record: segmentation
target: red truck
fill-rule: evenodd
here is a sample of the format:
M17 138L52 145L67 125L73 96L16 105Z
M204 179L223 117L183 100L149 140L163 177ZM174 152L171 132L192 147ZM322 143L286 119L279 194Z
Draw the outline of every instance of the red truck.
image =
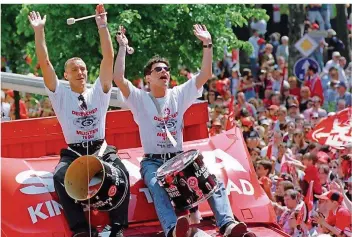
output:
M1 230L2 236L15 237L67 237L71 235L56 194L53 183L53 171L58 162L60 149L66 146L60 125L55 117L42 118L2 122L1 165L1 203L2 207L1 220ZM184 117L184 150L197 149L201 151L209 171L224 181L234 215L237 219L245 222L251 231L259 237L287 236L276 223L276 216L270 201L258 182L252 163L239 128L234 128L222 134L209 138L207 126L208 116L207 103L202 102L193 105L189 108ZM129 209L129 219L130 227L125 232L125 236L133 237L146 236L163 236L149 191L144 184L139 173L140 163L143 153L141 146L138 129L129 110L108 111L106 126L106 137L107 143L115 146L119 149L118 153L130 174L131 193ZM203 219L199 228L211 236L219 236L210 207L206 201L199 206ZM99 236L108 236L108 230L103 228L109 222L107 212L89 211L85 213L90 216L92 225L103 231Z

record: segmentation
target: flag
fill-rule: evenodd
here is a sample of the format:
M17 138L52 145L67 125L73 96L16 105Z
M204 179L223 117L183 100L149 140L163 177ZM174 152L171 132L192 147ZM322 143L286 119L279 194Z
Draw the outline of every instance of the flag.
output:
M314 142L317 142L322 145L327 145L337 149L343 149L347 145L352 144L352 107L349 107L335 114L336 115L329 116L321 120L308 135L308 139Z
M313 180L311 181L310 181L308 190L306 195L304 199L304 203L305 203L307 210L308 215L313 209L313 200L314 194L313 190L314 182Z

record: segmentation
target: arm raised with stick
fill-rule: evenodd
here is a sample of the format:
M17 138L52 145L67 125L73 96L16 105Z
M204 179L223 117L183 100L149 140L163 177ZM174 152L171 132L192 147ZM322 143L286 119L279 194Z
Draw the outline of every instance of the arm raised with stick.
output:
M44 82L46 86L50 91L55 92L56 88L56 77L57 77L54 69L49 59L48 51L46 46L44 28L46 21L46 14L42 19L39 12L31 11L28 17L28 18L33 29L35 33L35 39L36 53L42 72L44 80Z
M105 10L103 4L99 4L96 8L96 13L95 18L96 22L99 32L101 46L103 58L100 67L100 72L99 76L104 92L107 93L110 89L112 85L113 75L113 65L114 55L112 43L109 31L107 25L107 15L105 14Z

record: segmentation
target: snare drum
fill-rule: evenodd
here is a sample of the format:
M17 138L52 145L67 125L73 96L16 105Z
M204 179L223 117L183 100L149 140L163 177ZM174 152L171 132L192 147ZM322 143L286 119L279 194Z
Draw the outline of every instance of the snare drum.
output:
M173 204L176 209L181 210L191 209L211 197L212 194L217 190L218 184L216 177L212 173L211 175L203 162L203 157L199 150L193 149L179 154L161 166L157 171L156 177L159 183L166 191L171 199Z
M92 155L88 155L79 157L73 161L67 170L64 181L64 185L67 193L70 197L79 202L84 206L88 206L101 211L109 211L116 208L122 204L126 197L128 192L128 185L129 185L127 176L124 171L117 166L112 162L106 162Z

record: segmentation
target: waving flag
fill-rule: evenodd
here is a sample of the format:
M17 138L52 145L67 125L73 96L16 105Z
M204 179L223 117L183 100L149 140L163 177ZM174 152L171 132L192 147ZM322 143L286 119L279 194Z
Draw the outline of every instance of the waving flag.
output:
M322 145L328 145L337 149L343 149L347 145L352 143L352 106L339 112L320 121L315 127L308 135L308 139L312 141L317 142Z

